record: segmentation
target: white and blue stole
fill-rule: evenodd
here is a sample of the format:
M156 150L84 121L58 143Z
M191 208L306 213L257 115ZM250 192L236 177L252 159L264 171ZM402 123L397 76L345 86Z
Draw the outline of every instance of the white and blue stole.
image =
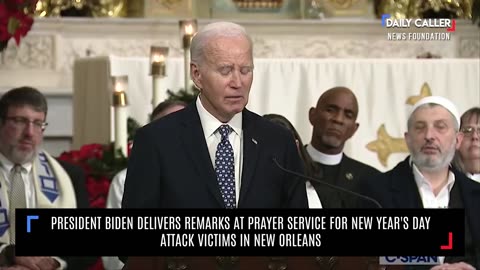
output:
M35 191L35 204L33 208L76 208L76 199L73 185L69 176L60 164L52 157L44 151L40 151L37 155L33 163L32 169L33 179L33 187ZM3 172L0 172L0 243L10 243L9 229L10 225L8 212L9 206L8 186Z

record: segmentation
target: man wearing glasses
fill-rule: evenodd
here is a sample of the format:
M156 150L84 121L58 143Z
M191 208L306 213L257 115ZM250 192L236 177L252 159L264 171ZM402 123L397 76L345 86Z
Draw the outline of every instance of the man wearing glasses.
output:
M475 181L480 182L480 107L473 107L464 113L461 118L461 123L460 130L464 135L462 142L457 152L456 159L455 159L457 167L461 170L468 176Z
M10 90L0 98L0 266L10 266L14 269L65 269L84 269L90 264L91 259L82 260L78 258L36 257L18 257L14 255L15 243L15 208L88 208L88 201L85 184L85 177L81 169L71 164L61 163L40 148L43 140L43 133L46 127L47 105L45 97L36 89L29 87L21 87Z

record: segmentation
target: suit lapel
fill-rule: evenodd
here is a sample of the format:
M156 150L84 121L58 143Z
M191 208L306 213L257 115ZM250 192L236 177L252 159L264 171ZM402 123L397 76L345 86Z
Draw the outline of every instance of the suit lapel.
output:
M355 164L351 164L351 159L343 153L342 159L340 163L340 167L336 179L342 179L336 181L342 181L344 182L346 186L348 186L352 185L353 181L357 180L358 175L355 175L354 172L347 168L354 168Z
M192 163L196 169L199 181L201 180L205 181L209 190L218 202L221 207L224 207L224 203L222 199L219 187L216 179L216 175L213 167L207 145L205 139L205 137L201 123L195 103L184 109L184 117L182 122L184 130L180 133L184 144L186 153L190 158Z
M245 109L242 114L243 138L243 165L242 172L241 185L240 196L238 205L242 205L242 202L246 199L249 188L253 179L254 172L256 167L258 156L258 136L256 136L254 119L252 117L250 112Z
M423 204L417 187L415 182L413 173L412 168L409 164L409 156L408 158L402 162L394 169L393 174L391 178L391 186L393 206L397 208L423 208Z

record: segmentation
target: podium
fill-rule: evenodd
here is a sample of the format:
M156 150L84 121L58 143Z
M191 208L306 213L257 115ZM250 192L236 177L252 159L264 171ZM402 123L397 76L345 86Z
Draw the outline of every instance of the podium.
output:
M123 270L132 270L136 269L151 270L218 270L300 270L385 270L387 267L378 265L378 257L319 257L240 257L224 257L219 256L215 257L129 257L127 262ZM403 266L395 266L387 266L389 270L399 270L404 269Z

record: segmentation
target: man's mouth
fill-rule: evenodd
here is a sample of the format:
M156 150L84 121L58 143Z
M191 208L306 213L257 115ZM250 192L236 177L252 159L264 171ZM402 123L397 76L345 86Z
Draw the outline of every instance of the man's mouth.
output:
M423 146L421 149L422 152L426 154L435 154L441 151L440 150L438 147L432 146Z
M328 128L326 131L326 132L328 135L341 136L342 134L343 133L339 130L334 128Z

